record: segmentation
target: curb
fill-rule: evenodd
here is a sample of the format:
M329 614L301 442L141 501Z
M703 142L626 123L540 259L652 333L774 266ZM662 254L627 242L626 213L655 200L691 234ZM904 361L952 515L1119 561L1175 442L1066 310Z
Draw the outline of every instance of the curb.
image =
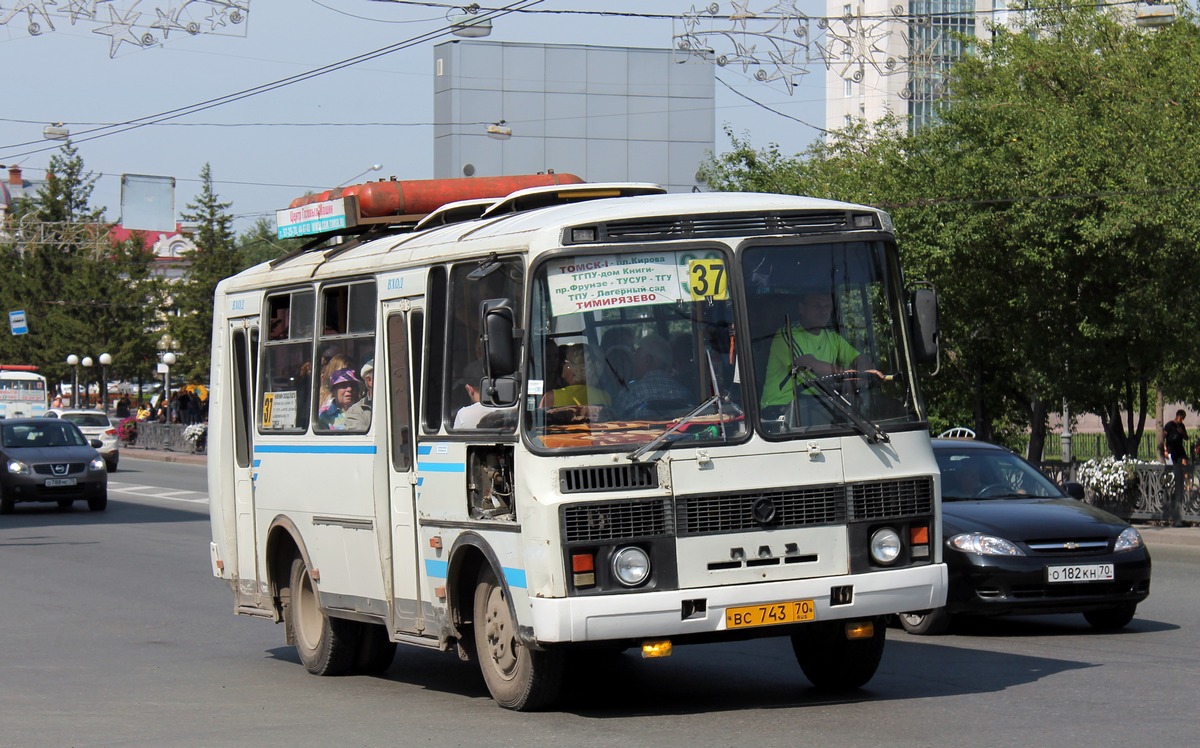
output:
M154 450L127 447L121 451L123 456L135 459L153 460L167 462L200 465L207 465L207 456L203 454Z
M1135 525L1142 536L1144 541L1148 547L1172 545L1173 546L1185 546L1200 547L1200 528L1194 527L1186 527L1178 528L1158 526Z

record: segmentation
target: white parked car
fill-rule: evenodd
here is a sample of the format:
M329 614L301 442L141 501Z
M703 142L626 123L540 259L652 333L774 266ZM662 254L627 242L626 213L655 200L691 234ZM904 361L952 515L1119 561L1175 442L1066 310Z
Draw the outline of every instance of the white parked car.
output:
M88 440L97 439L103 444L97 450L105 461L108 472L116 472L119 460L119 443L116 427L105 413L97 410L77 409L63 409L51 408L45 412L45 417L62 419L70 421L76 425Z

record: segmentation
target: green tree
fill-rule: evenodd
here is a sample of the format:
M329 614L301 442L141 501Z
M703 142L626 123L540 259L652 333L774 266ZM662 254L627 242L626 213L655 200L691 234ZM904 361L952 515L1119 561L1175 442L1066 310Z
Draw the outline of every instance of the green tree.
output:
M173 289L175 306L179 313L171 319L170 331L181 346L182 355L177 365L184 378L192 382L208 382L209 374L214 295L218 282L242 269L232 227L233 218L229 211L232 203L220 201L214 189L210 165L206 163L200 173L202 188L195 200L187 205L189 212L183 213L182 219L197 223L196 250L186 254L191 263L182 282Z
M304 239L278 239L272 223L264 218L259 218L252 227L238 237L239 259L243 269L283 256L306 243Z
M942 110L939 123L910 136L882 136L861 125L833 136L796 160L782 157L774 147L759 152L734 139L734 151L709 164L709 182L718 188L771 189L874 203L892 211L909 276L933 279L941 290L945 375L927 385L935 427L970 417L981 436L1005 442L1018 427L1031 429L1030 456L1040 460L1048 415L1067 397L1076 410L1100 414L1114 455L1134 451L1146 418L1149 389L1158 381L1165 392L1193 403L1200 399L1200 374L1191 373L1183 332L1200 322L1196 291L1180 280L1181 270L1195 264L1200 223L1193 206L1200 160L1200 34L1190 14L1174 26L1149 33L1128 23L1118 10L1082 5L1031 10L1024 27L1000 30L951 70L952 103Z

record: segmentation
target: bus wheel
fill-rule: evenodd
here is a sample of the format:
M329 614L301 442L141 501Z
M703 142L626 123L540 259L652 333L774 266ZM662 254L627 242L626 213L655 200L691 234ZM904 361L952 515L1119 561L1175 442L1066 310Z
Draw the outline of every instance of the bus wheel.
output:
M290 577L290 601L287 611L288 621L294 636L295 646L302 663L309 672L318 675L340 675L348 672L355 662L356 650L356 622L329 617L321 610L313 583L304 560L298 557L293 560Z
M473 625L475 645L482 674L492 696L502 707L523 711L533 710L548 705L556 696L564 672L562 651L533 651L521 643L506 589L498 580L491 567L485 565L481 571L475 588Z
M866 684L874 675L881 660L886 639L884 618L876 618L871 621L874 625L873 636L863 639L848 639L845 632L846 621L804 624L791 638L793 650L802 670L814 687L828 691L841 691L857 689Z
M361 623L354 668L355 672L366 675L378 675L384 673L391 665L394 659L397 647L396 643L389 640L387 629L383 625L367 623Z

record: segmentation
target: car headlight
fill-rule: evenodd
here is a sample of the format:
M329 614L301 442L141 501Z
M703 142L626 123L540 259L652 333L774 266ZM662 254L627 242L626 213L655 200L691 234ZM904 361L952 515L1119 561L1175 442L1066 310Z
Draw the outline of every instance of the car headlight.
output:
M7 464L7 469L10 474L23 475L31 475L31 470L25 463L15 460L10 460Z
M1132 527L1128 527L1119 534L1114 545L1114 552L1121 552L1133 550L1143 547L1143 540L1138 531Z
M890 527L878 530L872 534L870 541L870 555L875 562L884 565L891 564L899 557L901 549L901 541L897 532Z
M99 471L106 470L106 464L102 457L96 457L90 461L88 466L90 471Z
M635 546L628 546L617 551L612 560L612 566L613 574L621 584L630 587L635 587L643 583L649 577L651 568L649 556L643 549Z
M964 533L952 537L946 542L950 548L964 552L982 555L1005 556L1025 556L1026 554L1015 544L1002 538L981 533Z

